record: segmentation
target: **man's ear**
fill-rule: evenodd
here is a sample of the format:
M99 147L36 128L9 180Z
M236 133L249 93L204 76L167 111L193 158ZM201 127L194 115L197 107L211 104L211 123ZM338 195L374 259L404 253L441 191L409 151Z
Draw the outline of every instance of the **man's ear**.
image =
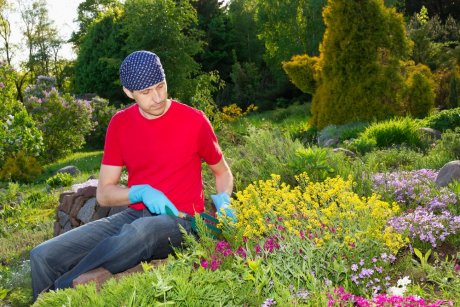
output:
M123 90L128 97L132 99L134 99L132 91L128 90L127 88L123 87Z

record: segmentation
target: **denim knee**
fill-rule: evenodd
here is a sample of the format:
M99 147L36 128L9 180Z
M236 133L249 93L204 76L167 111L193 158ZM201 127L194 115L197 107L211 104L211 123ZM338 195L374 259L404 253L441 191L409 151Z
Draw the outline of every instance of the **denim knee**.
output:
M50 249L43 245L45 244L40 244L32 249L30 252L30 259L31 263L38 261L42 262L42 261L46 259L48 255L48 250Z

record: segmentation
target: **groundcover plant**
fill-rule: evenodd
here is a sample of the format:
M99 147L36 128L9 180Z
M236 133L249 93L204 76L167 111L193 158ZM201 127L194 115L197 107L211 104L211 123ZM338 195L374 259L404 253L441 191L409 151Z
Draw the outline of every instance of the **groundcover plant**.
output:
M161 305L194 306L198 305L217 306L229 305L252 306L454 306L460 289L455 265L456 258L443 259L439 268L434 261L426 261L422 270L408 269L422 267L412 252L415 240L411 231L403 231L395 224L398 219L406 217L406 226L410 212L402 211L404 205L385 201L377 193L363 198L352 191L354 184L351 179L329 178L322 182L312 182L305 173L297 176L297 184L293 186L283 183L278 175L272 175L272 179L253 182L233 197L232 204L239 217L237 223L224 219L221 225L223 235L216 239L201 219L197 219L199 239L189 235L185 236L186 248L177 251L163 267L155 268L144 265L145 272L117 281L111 280L103 286L97 295L94 284L45 294L37 302L37 306L68 305L72 302L97 306L144 305ZM454 276L452 280L443 282L436 273L437 268L446 276ZM459 228L451 227L448 233L456 237ZM441 218L447 213L435 213Z

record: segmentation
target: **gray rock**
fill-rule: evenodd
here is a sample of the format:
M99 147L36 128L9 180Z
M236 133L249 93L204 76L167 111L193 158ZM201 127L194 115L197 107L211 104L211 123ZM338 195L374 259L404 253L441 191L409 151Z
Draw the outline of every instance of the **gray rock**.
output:
M68 223L70 218L68 214L67 214L62 211L58 211L57 215L58 219L58 221L61 227L63 227Z
M339 140L336 138L331 138L333 139L329 139L324 142L324 147L332 147L338 144Z
M65 167L64 167L58 170L57 173L67 173L73 176L75 176L80 173L80 170L76 167L72 165L70 165Z
M418 129L419 133L421 133L425 140L428 141L433 141L441 139L442 134L441 133L440 131L430 128L426 127L423 127Z
M69 220L69 222L65 224L62 230L62 233L64 233L68 231L72 230L72 226L70 222Z
M94 197L89 199L88 199L80 210L77 215L77 217L81 222L85 224L91 221L91 219L95 211L96 203L96 198Z
M336 152L341 152L345 154L345 155L353 158L356 157L356 154L350 150L343 148L339 148L341 147L333 149L333 152L338 153Z
M451 182L454 180L460 180L460 160L455 160L445 164L440 170L437 177L435 181L438 187L442 187L446 186Z

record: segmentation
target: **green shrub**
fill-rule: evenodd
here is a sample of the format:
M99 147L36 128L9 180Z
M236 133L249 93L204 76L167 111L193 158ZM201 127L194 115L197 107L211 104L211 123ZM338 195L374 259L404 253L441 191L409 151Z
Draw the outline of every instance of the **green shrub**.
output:
M375 141L375 146L379 148L384 148L396 145L404 145L410 148L423 148L424 146L420 135L418 131L419 125L417 122L409 118L403 118L399 119L394 119L382 122L371 124L359 137L351 143L351 147L361 147L357 144L373 144ZM362 153L366 151L358 150Z
M92 109L92 122L95 126L91 133L86 135L86 143L90 148L99 149L103 148L104 144L106 131L111 118L115 114L117 110L114 106L110 105L108 100L100 97L95 97L89 102Z
M449 83L449 94L447 102L448 102L448 107L452 108L459 107L460 105L460 68L458 68L453 71L452 76Z
M1 118L0 127L0 168L1 168L6 159L21 151L26 155L36 157L43 152L43 140L42 133L36 127L34 121L24 108L14 114L8 114L5 118Z
M20 102L17 101L17 92L15 82L15 72L13 68L8 65L4 62L0 62L0 119L2 119L9 114L13 114L21 109Z
M441 139L437 144L430 152L431 153L436 154L435 150L439 153L443 153L451 157L451 160L460 160L460 127L456 127L453 131L449 129L443 133Z
M345 140L353 138L357 138L359 134L365 130L368 124L360 122L356 122L343 125L330 125L318 132L318 144L322 144L329 139L337 138L341 142Z
M238 190L244 188L249 184L255 180L259 180L269 179L271 175L275 173L284 176L293 177L293 170L286 168L287 163L295 158L297 150L303 147L299 141L294 141L287 135L276 129L260 129L249 125L248 134L244 137L243 144L237 146L231 147L226 150L226 156L228 159L235 178L235 186Z
M374 150L377 145L377 143L375 139L371 138L371 139L363 137L358 137L358 138L349 143L345 142L345 147L353 151L353 152L357 152L363 154L364 154L373 150Z
M286 62L283 62L282 66L285 71L288 75L291 82L303 92L306 93L314 94L316 90L317 84L317 80L319 80L319 76L321 68L318 63L319 61L319 57L311 57L305 54L306 55L297 55L293 56L291 60Z
M405 68L407 75L405 83L405 87L402 94L403 96L403 102L406 115L412 116L416 118L423 118L427 116L433 108L435 96L434 91L434 84L430 70L426 65L420 64L414 66L409 63Z
M441 131L445 131L448 129L454 129L460 125L460 108L456 108L447 110L443 110L423 119L422 123L427 126L434 129Z
M214 102L213 94L217 91L223 87L224 83L217 72L209 72L196 77L196 86L192 97L190 101L192 106L204 112L211 122L212 122L214 129L219 129L222 125L222 119L220 115L220 112L215 101Z
M43 169L35 157L28 156L23 152L25 151L21 151L9 157L8 157L3 165L0 169L0 180L5 181L26 182L30 182L34 180L38 175L42 173Z
M373 151L365 155L363 158L369 172L384 172L398 170L411 170L415 169L418 161L423 158L423 154L407 148L392 148L374 151Z
M46 184L51 188L56 188L63 187L71 185L73 181L73 177L70 174L66 173L57 173L57 174L51 177L46 180Z
M26 89L24 102L27 109L36 122L37 126L43 133L44 145L45 145L44 160L52 161L82 147L85 141L84 137L93 129L94 124L91 120L92 109L88 101L78 100L69 94L62 95L53 87L49 87L52 82L51 78L39 77L35 86Z
M310 147L306 148L298 148L295 153L295 155L292 160L288 162L288 166L293 170L295 174L306 172L311 180L316 181L323 181L329 177L333 177L335 171L330 162L328 158L332 153L331 149L326 148L316 147Z

